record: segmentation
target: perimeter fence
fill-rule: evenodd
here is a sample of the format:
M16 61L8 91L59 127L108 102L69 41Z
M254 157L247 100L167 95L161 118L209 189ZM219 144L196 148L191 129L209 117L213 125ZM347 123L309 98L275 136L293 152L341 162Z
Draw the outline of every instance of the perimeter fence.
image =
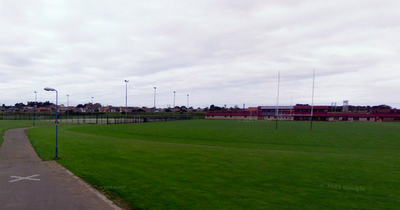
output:
M186 120L201 119L205 119L205 115L201 114L167 114L143 115L137 115L129 114L125 116L124 114L116 114L110 115L99 113L92 114L58 114L58 122L63 123L63 122L83 124L116 124L139 123L159 122L174 121ZM0 120L20 120L51 121L55 121L55 113L37 113L33 114L23 113L0 113Z

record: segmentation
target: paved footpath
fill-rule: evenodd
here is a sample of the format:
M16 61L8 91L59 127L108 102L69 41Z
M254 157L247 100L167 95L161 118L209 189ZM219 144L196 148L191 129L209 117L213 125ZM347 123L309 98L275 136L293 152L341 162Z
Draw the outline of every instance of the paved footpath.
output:
M5 132L3 144L0 149L0 210L7 210L11 209L20 210L46 210L50 209L55 210L78 210L82 209L105 210L114 210L121 209L107 199L96 190L92 188L61 166L55 161L42 161L37 155L25 134L25 129L13 129Z

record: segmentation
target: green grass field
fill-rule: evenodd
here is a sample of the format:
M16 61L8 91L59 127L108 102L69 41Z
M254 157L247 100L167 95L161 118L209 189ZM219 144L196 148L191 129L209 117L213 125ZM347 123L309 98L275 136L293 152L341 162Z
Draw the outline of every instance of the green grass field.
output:
M54 122L35 121L35 126L33 126L33 121L29 120L0 120L0 146L2 145L4 132L7 130L15 128L35 127L40 126L45 126L54 125Z
M119 125L81 125L59 126L59 163L98 189L119 200L134 209L202 209L266 209L279 210L283 209L348 210L379 210L400 209L400 124L392 123L337 123L315 122L313 131L309 131L309 122L279 122L279 130L275 130L275 122L253 121L244 121L195 120L171 122ZM45 160L54 159L54 127L28 130L30 140L41 158Z

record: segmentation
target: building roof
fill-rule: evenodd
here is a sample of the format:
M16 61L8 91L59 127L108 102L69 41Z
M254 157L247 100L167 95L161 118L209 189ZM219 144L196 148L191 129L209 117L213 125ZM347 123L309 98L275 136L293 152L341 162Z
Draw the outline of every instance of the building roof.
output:
M307 105L302 105L300 106L294 106L294 108L295 110L300 109L304 109L302 110L306 109L310 109L311 111L312 107L314 109L326 109L326 110L330 107L326 106L312 106L314 107Z
M259 106L260 109L274 109L274 111L277 107L277 106L263 106ZM292 106L278 106L279 107L277 108L281 110L284 109L289 110L295 108Z

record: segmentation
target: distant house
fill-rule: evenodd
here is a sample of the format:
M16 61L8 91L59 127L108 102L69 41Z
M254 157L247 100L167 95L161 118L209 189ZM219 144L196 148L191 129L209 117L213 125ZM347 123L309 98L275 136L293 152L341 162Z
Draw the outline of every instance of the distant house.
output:
M86 109L83 107L80 108L76 107L73 109L74 112L79 113L86 113Z
M108 111L112 108L110 107L99 107L99 112L110 112Z
M53 109L49 107L40 107L36 109L38 110L36 111L41 112L49 112Z

